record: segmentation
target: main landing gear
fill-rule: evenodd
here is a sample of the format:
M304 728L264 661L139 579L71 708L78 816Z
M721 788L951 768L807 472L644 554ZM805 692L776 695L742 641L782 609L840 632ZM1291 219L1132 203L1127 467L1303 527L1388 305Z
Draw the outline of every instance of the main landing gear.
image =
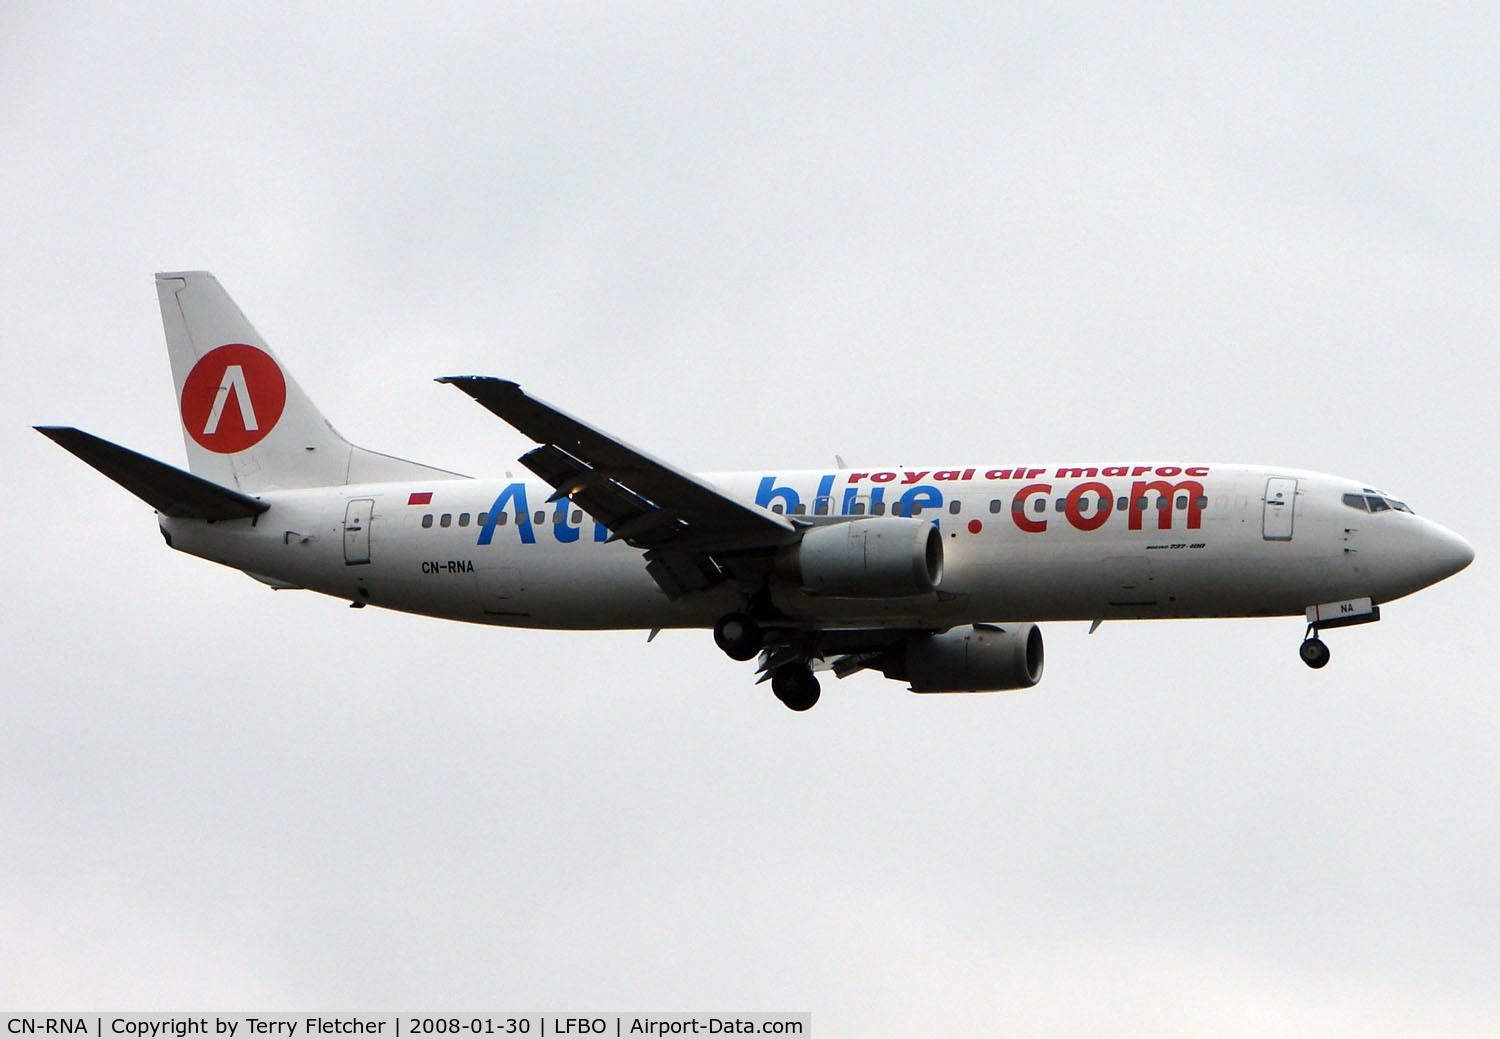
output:
M719 619L714 628L714 639L719 648L735 661L747 661L757 655L765 644L762 630L748 614L734 611Z
M820 684L806 660L794 659L775 666L770 675L772 690L778 700L793 711L801 712L812 708L820 698ZM748 612L732 612L720 618L714 627L714 641L726 655L737 661L749 661L766 648L766 632Z
M808 710L816 704L820 696L820 685L808 664L800 662L782 664L772 673L771 682L773 693L789 709L800 712Z

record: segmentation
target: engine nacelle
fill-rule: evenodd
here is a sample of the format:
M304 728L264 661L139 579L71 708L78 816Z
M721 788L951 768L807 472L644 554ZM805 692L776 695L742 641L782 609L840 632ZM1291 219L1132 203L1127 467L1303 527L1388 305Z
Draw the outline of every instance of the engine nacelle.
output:
M1030 688L1041 680L1044 662L1043 640L1038 626L1030 622L1000 626L977 624L934 635L913 638L895 652L891 664L883 669L887 677L907 680L913 693L989 692Z
M877 517L854 520L808 529L799 543L781 550L776 561L777 573L800 584L809 594L838 597L875 598L911 596L932 592L941 580L943 565L943 546L940 532L931 521L913 517Z

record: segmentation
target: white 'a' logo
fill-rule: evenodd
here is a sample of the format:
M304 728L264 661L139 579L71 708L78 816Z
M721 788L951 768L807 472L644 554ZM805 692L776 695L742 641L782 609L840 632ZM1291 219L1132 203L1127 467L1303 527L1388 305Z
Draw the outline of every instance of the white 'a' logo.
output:
M211 410L203 431L203 436L211 436L216 432L226 403L231 392L235 393L246 432L258 431L258 426L242 365L232 364L226 367Z

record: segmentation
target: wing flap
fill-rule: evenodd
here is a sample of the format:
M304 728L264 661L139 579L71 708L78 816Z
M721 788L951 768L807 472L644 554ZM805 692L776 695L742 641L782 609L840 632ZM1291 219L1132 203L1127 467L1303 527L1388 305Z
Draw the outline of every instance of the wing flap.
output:
M551 501L568 497L613 532L617 532L632 519L657 510L655 505L552 444L545 444L521 456L520 462L556 489Z
M223 520L249 517L267 511L268 504L72 427L37 426L38 431L165 515L176 518Z
M453 385L542 446L523 456L520 461L555 488L559 497L568 496L619 537L636 547L651 548L670 545L672 549L712 553L775 548L798 540L797 528L783 517L730 497L706 482L637 449L523 392L516 383L491 377L441 377L437 382Z

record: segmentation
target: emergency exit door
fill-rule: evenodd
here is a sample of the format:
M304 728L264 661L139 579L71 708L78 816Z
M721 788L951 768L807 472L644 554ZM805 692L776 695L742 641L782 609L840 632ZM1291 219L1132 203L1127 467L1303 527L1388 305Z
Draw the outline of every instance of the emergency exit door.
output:
M1293 534L1297 479L1272 477L1268 479L1265 494L1263 516L1263 536L1265 540L1291 541Z
M371 560L370 551L370 527L373 513L374 499L362 498L350 500L347 505L344 529L344 552L346 565L368 564Z

